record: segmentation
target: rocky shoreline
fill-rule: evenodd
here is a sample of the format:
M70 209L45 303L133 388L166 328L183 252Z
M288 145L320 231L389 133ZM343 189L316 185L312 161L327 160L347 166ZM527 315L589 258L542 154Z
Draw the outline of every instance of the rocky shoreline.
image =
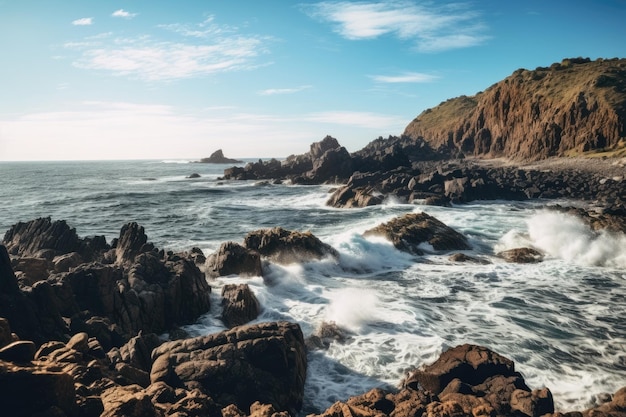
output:
M81 237L65 222L42 218L10 227L0 247L0 388L0 409L9 416L199 416L226 417L298 415L302 407L307 369L307 352L343 342L343 330L328 322L306 339L297 323L279 322L247 324L258 316L261 305L247 284L223 286L221 319L229 330L191 339L179 326L193 322L210 309L211 281L205 277L264 276L268 263L287 264L340 256L337 251L311 234L277 228L251 231L242 243L226 242L215 253L206 256L197 247L183 253L166 252L150 243L144 229L134 222L123 226L118 237L109 243L102 237ZM461 345L444 352L436 362L411 372L396 391L375 389L337 403L318 415L351 417L474 416L562 416L555 409L549 388L541 387L529 388L511 360L482 346ZM469 248L466 237L425 213L411 213L366 231L363 235L378 234L390 240L400 250L419 255L424 242L443 254ZM564 414L568 417L626 416L626 388L602 397L592 409ZM624 233L623 216L558 207L589 222L595 229L608 228ZM498 255L510 262L538 262L542 260L528 248L520 248L514 252ZM450 257L455 262L486 262L458 253Z

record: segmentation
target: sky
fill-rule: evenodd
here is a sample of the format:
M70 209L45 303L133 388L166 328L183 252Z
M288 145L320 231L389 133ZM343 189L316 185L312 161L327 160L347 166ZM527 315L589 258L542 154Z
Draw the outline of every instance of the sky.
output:
M572 57L609 58L626 56L626 0L425 1L413 0L383 1L191 0L0 0L0 160L200 159L221 148L227 157L246 158L282 157L307 152L311 143L332 135L352 153L380 136L400 135L408 123L423 111L459 95L474 95L521 68L533 69Z

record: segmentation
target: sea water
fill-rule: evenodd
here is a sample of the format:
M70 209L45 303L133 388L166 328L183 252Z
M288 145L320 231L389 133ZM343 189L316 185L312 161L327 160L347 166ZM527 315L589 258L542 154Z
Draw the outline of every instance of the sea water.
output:
M226 277L209 281L213 289L213 310L185 329L193 336L225 330L219 319L219 294L223 284L248 282L260 301L263 310L257 321L286 320L299 322L306 337L316 332L323 323L333 322L345 332L345 342L332 342L327 350L310 351L305 394L305 413L321 411L333 403L376 387L394 389L411 369L433 362L446 349L464 343L481 344L513 360L531 388L550 387L559 411L581 410L593 404L597 395L614 392L626 384L626 238L622 235L593 232L577 218L545 210L548 201L511 202L505 201L479 202L445 208L393 202L361 209L336 209L324 206L332 186L298 186L257 181L220 181L225 166L174 161L121 161L113 162L42 162L0 163L0 202L0 233L13 224L44 216L66 220L81 236L104 235L110 243L124 224L133 220L144 226L150 241L160 248L181 252L198 246L208 255L226 241L241 242L249 231L277 226L300 231L308 230L338 250L341 257L291 265L269 265L263 278ZM424 211L466 235L473 249L463 252L488 263L455 263L426 245L424 256L413 256L398 251L385 239L361 236L365 230L405 213ZM547 253L545 261L535 264L509 264L494 256L498 251L528 245ZM574 201L558 201L566 205L582 205ZM193 173L199 173L201 178L186 178Z

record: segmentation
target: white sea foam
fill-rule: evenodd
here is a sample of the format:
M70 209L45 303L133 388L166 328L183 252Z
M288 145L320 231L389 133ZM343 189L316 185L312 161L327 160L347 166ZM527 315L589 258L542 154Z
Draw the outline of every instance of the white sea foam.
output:
M375 291L364 288L345 288L331 292L326 296L331 300L326 311L325 321L335 323L339 326L354 332L360 332L366 324L375 320L378 318L377 310L380 308L378 300L379 298Z
M611 233L604 230L600 231L594 231L578 217L552 211L541 211L527 220L527 233L514 230L507 232L496 246L496 251L518 247L533 247L542 251L552 257L575 263L580 265L618 267L626 267L626 235L617 233Z

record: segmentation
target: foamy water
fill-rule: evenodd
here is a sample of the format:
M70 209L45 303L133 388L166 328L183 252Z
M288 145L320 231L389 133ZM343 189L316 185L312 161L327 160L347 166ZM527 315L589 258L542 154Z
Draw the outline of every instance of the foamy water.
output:
M198 246L208 254L226 240L241 242L248 231L276 225L295 230L309 230L339 251L341 258L289 265L267 265L265 278L226 277L211 281L213 310L186 329L196 336L225 329L218 319L220 288L227 283L248 282L262 304L262 314L256 321L287 320L299 322L307 338L324 323L333 322L345 331L345 343L332 342L328 350L310 352L304 413L320 411L335 402L377 387L395 387L409 370L435 360L443 350L461 343L480 343L513 360L531 388L550 387L559 411L583 410L601 393L612 392L626 384L626 326L622 318L626 316L626 241L624 236L592 231L576 217L544 210L545 202L499 202L477 203L447 208L402 204L391 201L382 206L350 210L333 209L323 206L330 187L278 185L217 181L224 166L155 162L0 164L0 172L7 185L1 190L0 225L5 231L11 224L41 216L67 220L82 235L104 234L110 241L127 221L136 221L145 227L150 240L159 247L180 251ZM485 260L487 264L462 264L449 262L448 254L430 253L417 258L398 251L386 240L361 236L364 231L394 217L422 210L467 235L473 248L464 253ZM498 251L522 246L534 247L547 254L543 263L526 265L505 263L493 255ZM200 179L185 179L192 171L202 174Z

